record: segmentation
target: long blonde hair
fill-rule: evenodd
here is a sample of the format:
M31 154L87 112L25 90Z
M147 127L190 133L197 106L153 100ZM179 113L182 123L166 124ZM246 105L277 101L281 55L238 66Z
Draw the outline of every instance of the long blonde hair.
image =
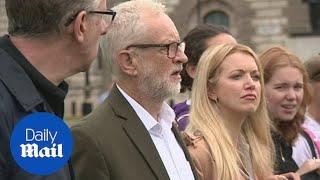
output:
M248 117L241 127L241 134L246 140L250 147L252 164L254 174L258 176L259 179L271 174L273 165L273 155L274 148L270 132L270 120L269 120L266 108L266 101L264 95L264 86L261 67L254 52L249 47L238 44L236 45L226 44L208 48L205 52L204 52L199 61L197 68L197 72L192 89L193 89L191 98L192 100L190 116L190 125L189 130L193 131L200 131L207 142L214 160L216 166L215 173L216 179L230 179L234 180L240 178L240 168L239 163L242 163L236 144L235 145L224 123L224 119L220 113L218 106L217 107L218 102L214 102L208 98L208 94L209 86L217 84L221 71L221 65L225 58L230 55L237 52L248 54L254 58L260 72L261 94L261 100L256 111L248 116Z

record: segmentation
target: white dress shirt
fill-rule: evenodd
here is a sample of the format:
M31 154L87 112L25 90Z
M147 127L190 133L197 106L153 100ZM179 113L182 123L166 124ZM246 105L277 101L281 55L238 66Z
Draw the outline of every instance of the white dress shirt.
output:
M175 118L175 114L172 108L167 104L163 103L161 110L158 116L158 121L138 103L126 93L117 85L117 86L121 93L126 99L133 108L149 133L154 144L159 154L169 176L171 180L194 180L194 176L189 163L186 158L184 153L171 130L173 122Z

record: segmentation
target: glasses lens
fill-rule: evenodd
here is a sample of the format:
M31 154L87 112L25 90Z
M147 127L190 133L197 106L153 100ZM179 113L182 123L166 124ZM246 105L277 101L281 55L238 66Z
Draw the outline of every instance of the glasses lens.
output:
M181 42L179 46L179 48L183 53L185 50L185 42Z
M103 17L104 17L104 21L105 21L107 26L108 26L112 23L112 19L113 15L109 14L104 14Z
M170 58L174 58L176 55L178 47L178 43L173 43L169 45L168 53L168 57Z

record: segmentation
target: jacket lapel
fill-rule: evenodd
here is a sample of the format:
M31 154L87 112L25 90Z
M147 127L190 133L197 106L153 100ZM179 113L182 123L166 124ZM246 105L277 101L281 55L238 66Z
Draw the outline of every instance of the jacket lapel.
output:
M131 106L126 100L115 85L110 94L110 104L115 112L120 118L124 120L123 125L124 130L139 152L151 169L158 179L165 180L170 179L160 157L148 131L146 129L134 110Z

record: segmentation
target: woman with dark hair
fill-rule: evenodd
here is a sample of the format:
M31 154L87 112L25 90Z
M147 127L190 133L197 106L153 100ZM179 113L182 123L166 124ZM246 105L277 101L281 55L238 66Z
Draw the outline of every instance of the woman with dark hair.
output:
M184 41L186 44L185 53L188 58L188 62L185 64L181 73L182 78L181 87L181 92L191 91L191 89L196 72L196 68L201 55L209 46L223 44L236 44L237 42L227 29L222 26L205 24L204 25L200 25L191 30L184 39ZM176 114L176 119L180 130L184 131L189 123L189 112L191 101L189 99L185 101L174 106L174 110Z
M274 126L273 137L276 153L275 173L281 174L291 172L297 172L298 176L319 168L318 163L314 160L308 161L299 168L292 157L292 148L300 132L302 132L301 125L303 121L307 105L310 101L311 96L308 84L308 75L303 65L297 56L280 47L272 47L264 52L260 57L261 64L262 64L264 73L267 103L270 118L272 119ZM310 173L307 178L303 176L300 178L310 180Z

